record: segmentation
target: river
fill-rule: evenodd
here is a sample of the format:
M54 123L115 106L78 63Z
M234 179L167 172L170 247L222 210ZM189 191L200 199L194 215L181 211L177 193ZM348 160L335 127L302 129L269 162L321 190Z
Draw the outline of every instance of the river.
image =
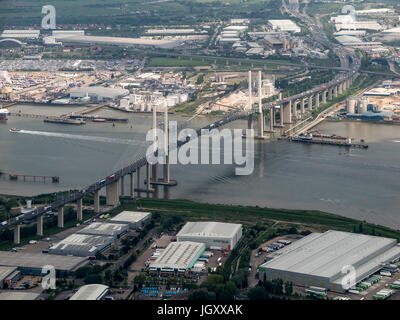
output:
M251 176L235 176L235 165L172 165L170 178L178 180L178 186L170 188L166 195L161 187L158 196L216 203L253 205L292 209L316 209L400 229L400 126L355 122L326 122L317 127L320 132L353 137L357 140L366 139L370 149L348 149L332 146L299 144L282 141L256 141L254 154L255 170ZM97 113L102 116L129 117L129 124L90 123L83 126L76 126L45 123L40 119L12 117L5 123L0 123L0 169L6 172L40 175L60 176L60 184L37 182L10 181L4 177L0 178L0 193L30 196L62 190L83 188L128 164L143 154L149 143L144 141L146 133L151 125L151 117L125 114L110 110L102 110ZM37 113L49 115L59 115L70 111L70 107L52 107L14 106L13 111L20 110L24 113ZM197 118L191 124L196 128L208 123L211 119ZM247 121L238 121L228 126L238 128L245 128ZM24 131L16 134L8 131L12 126Z

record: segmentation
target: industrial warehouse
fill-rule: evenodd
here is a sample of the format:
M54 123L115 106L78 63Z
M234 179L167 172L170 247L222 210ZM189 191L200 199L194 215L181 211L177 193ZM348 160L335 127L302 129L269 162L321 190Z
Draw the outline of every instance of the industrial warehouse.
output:
M81 256L85 257L94 256L99 252L101 252L110 247L112 243L122 235L128 232L129 229L134 229L142 227L145 223L151 219L151 212L138 212L124 211L110 219L108 223L98 222L94 222L84 228L53 245L48 250L50 254L64 255Z
M54 245L49 248L49 254L66 255L81 256L85 257L90 256L94 256L98 252L100 252L111 245L113 241L113 237L97 236L92 235L80 234L75 233L66 238Z
M16 252L4 251L0 251L0 266L11 267L16 267L23 274L42 275L42 268L46 265L52 265L56 270L58 276L67 276L72 274L77 269L87 263L87 258L81 257L76 257L44 254L40 253Z
M119 238L122 234L126 233L129 229L129 224L107 223L95 222L75 233L78 233L76 234L90 235L110 237L112 237L115 239Z
M187 275L188 270L193 267L195 263L205 250L205 244L196 242L186 241L180 242L174 242L169 244L168 246L157 259L156 261L150 264L149 269L151 273L155 273L163 275L178 274L182 274Z
M210 249L221 250L232 250L236 245L242 236L242 225L238 224L214 222L187 222L177 235L177 241L189 241L200 242L206 244L206 247Z
M71 296L69 300L101 300L109 291L109 287L105 285L97 284L91 284L80 287L79 290L72 296Z
M151 219L151 213L149 212L138 212L128 211L124 211L109 220L110 223L127 224L129 225L129 228L133 229L142 227L143 225Z
M347 288L344 288L342 284L345 275L342 271L344 267L351 266L355 268L357 283L372 275L400 257L400 247L395 239L393 239L331 230L324 233L313 233L278 251L268 257L269 261L259 266L259 271L266 274L267 279L271 280L279 277L285 281L292 281L295 285L308 287L311 286L317 286L337 292L345 292Z
M94 86L92 87L84 87L71 89L70 94L70 98L73 100L88 100L92 102L97 102L116 101L125 96L129 94L129 91L124 89L118 88L114 88L100 87Z

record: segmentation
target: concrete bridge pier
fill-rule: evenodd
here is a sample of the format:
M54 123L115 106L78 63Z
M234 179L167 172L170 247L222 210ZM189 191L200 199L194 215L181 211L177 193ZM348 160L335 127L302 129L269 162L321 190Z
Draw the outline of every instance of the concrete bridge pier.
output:
M146 191L149 192L150 192L150 185L151 181L150 174L150 165L148 162L146 165Z
M305 110L305 98L302 98L300 107L301 113L302 114L304 114Z
M309 96L308 101L308 109L311 111L313 108L313 96L311 96L313 95Z
M281 104L280 107L279 111L280 117L280 127L283 127L284 121L283 123L284 113L284 104Z
M125 189L124 176L121 176L120 181L121 179L121 187L120 185L121 191L121 196L124 196L125 192Z
M324 92L323 90L322 97L322 104L326 104L327 100L327 90L325 90Z
M329 88L328 93L328 100L332 100L333 99L332 88Z
M275 121L275 109L276 108L272 107L270 109L270 131L272 132L274 131Z
M99 190L94 192L94 212L99 213L100 211L100 197Z
M64 228L64 207L60 207L59 209L58 207L58 227L60 228Z
M115 181L106 185L106 204L110 206L115 206L119 204L119 187L120 181L118 180Z
M133 198L131 199L135 198L134 195L134 177L133 173L130 173L130 198Z
M298 101L293 101L292 107L293 105L292 115L292 119L295 118L293 119L297 119L297 107Z
M248 129L251 130L249 129L254 129L253 114L250 114L248 117Z
M20 244L20 227L21 227L20 225L16 225L14 229L14 244Z
M82 198L77 201L77 219L78 221L82 221L83 219L83 203Z
M315 96L315 104L316 108L319 108L320 104L320 93L317 93Z
M343 85L341 82L338 87L338 93L340 96L343 92Z
M292 115L291 111L292 107L292 103L291 99L288 103L283 106L283 123L289 124L292 123Z
M37 221L37 235L39 236L43 236L43 216L41 215L42 216L38 216Z
M334 89L334 97L337 98L338 96L338 86L335 86Z

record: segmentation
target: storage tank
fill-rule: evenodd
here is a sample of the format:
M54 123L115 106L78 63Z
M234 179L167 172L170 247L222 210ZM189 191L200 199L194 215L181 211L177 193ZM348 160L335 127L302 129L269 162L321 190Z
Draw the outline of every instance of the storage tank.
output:
M368 104L369 102L367 97L364 97L360 99L358 107L358 112L359 114L363 114L367 112L368 110Z
M357 105L357 99L353 97L352 97L347 100L347 107L346 109L347 113L353 114L355 113L355 109Z

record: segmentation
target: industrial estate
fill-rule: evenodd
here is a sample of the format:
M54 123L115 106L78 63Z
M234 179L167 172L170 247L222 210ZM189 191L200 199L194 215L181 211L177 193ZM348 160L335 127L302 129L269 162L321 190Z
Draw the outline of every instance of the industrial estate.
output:
M107 5L95 0L91 5L98 19L59 3L56 27L40 27L41 7L32 1L22 3L30 13L22 21L0 2L0 149L0 219L0 300L400 300L400 220L384 213L398 208L391 195L398 187L399 165L382 159L384 152L390 160L397 157L400 127L400 7L398 2L289 0L209 1L156 1L148 4L137 1L116 1ZM255 144L251 154L257 170L244 178L235 175L231 162L201 167L192 161L194 137L221 139L223 130L240 129L240 145ZM302 168L287 168L317 153L317 178L302 176ZM372 197L361 184L383 183L384 187L376 190L379 217L363 197ZM360 203L360 208L326 188L330 169L339 189ZM370 176L368 181L353 168L360 164L391 176L386 179ZM210 151L227 160L226 136L223 148L207 147L207 165ZM289 180L290 191L281 189L267 179ZM173 151L188 161L180 164L173 163ZM152 163L148 157L151 142L158 160ZM308 183L319 189L308 200ZM359 187L350 187L351 180L360 179ZM163 132L162 142L156 136L157 129ZM274 199L275 190L284 198ZM276 177L266 176L264 171L272 172Z

